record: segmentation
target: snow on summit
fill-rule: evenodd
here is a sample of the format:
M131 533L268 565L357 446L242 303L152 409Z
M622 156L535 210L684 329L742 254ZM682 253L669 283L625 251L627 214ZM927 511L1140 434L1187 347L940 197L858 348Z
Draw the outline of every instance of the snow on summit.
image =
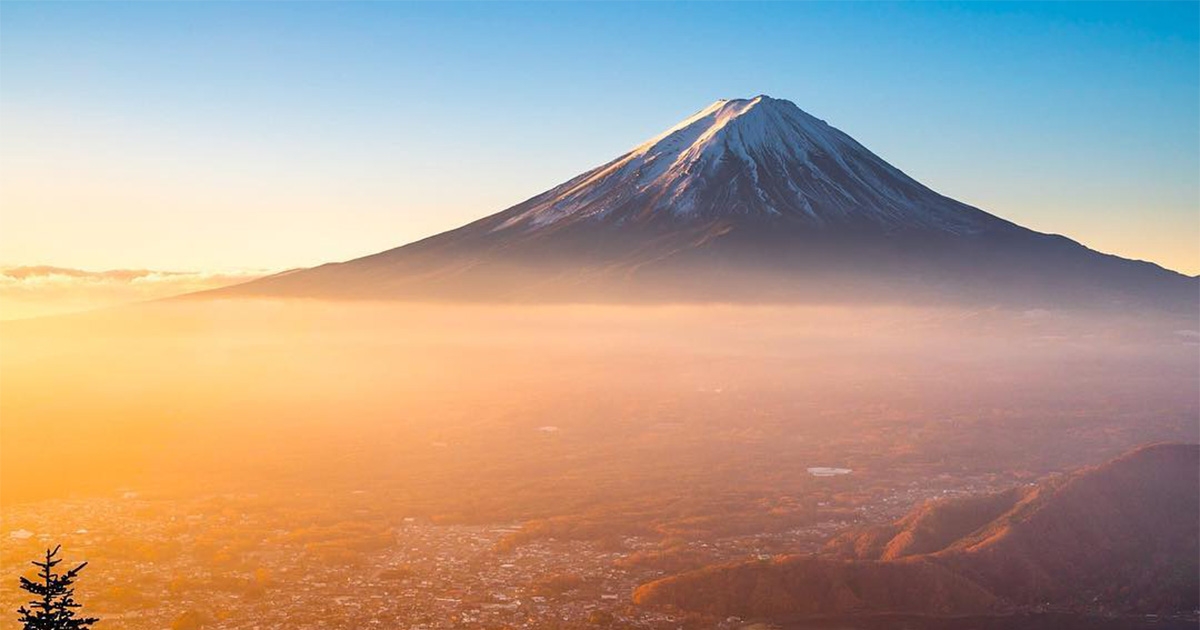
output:
M929 230L969 234L1000 221L996 218L938 195L887 163L838 130L787 101L762 95L749 99L718 100L617 159L573 179L527 202L494 229L535 229L565 221L608 220L619 222L728 217L787 220L815 227L839 227Z

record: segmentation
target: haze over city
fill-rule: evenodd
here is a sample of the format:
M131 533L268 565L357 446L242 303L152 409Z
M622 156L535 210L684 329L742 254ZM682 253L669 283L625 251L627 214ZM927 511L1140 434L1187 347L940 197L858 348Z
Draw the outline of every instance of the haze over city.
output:
M1178 629L1200 627L1200 14L1200 3L5 3L0 8L0 602L26 630L216 630L404 628L725 630Z

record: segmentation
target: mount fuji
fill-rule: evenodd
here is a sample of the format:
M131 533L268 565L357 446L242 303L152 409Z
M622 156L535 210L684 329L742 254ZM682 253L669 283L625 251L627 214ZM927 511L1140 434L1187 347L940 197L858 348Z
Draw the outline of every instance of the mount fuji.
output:
M494 301L677 302L702 301L767 302L959 302L1032 306L1129 307L1190 311L1198 307L1198 280L1149 263L1098 253L1064 237L1036 232L939 194L898 170L845 134L784 100L760 96L750 99L719 100L625 154L515 206L453 230L364 258L288 272L204 294L210 296L278 296L328 298Z

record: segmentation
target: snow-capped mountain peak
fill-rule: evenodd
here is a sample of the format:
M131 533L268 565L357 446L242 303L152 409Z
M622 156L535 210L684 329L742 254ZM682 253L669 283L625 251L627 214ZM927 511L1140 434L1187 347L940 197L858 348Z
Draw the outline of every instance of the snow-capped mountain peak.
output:
M611 162L586 173L520 205L495 230L537 229L567 221L682 221L720 217L781 221L821 228L872 226L886 231L907 229L970 233L1002 221L936 194L896 169L841 132L785 100L760 95L750 99L718 100Z
M1105 306L1135 304L1195 312L1196 281L1152 265L1100 254L1065 238L1032 231L937 193L915 181L837 129L785 100L764 96L716 101L619 157L517 205L442 234L354 260L271 277L220 292L226 294L481 299L838 301L966 300L995 303Z

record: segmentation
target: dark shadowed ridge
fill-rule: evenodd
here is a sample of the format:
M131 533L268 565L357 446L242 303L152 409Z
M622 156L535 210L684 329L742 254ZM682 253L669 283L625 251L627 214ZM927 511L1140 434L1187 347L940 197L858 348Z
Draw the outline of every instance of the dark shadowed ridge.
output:
M1200 286L1196 280L1149 263L1098 253L1064 237L1035 232L939 194L901 172L840 131L784 100L760 96L714 103L620 157L511 208L450 231L375 255L281 274L200 294L207 297L252 296L410 300L639 302L704 301L759 302L938 302L1196 310Z
M646 584L635 593L637 603L724 615L779 617L857 613L912 613L940 615L978 615L1037 609L1048 604L1063 610L1101 610L1118 614L1152 614L1191 613L1200 603L1200 445L1161 444L1144 447L1103 465L993 495L926 504L894 524L844 536L830 543L827 554L707 568Z

